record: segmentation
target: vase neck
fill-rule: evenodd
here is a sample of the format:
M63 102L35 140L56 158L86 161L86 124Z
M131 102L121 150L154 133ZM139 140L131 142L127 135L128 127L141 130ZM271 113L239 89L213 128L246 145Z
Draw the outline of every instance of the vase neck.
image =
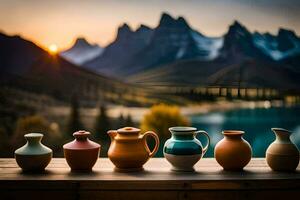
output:
M290 140L290 136L291 132L287 130L284 129L274 128L272 130L274 133L276 137L276 138L275 142L282 143L288 143L292 142Z
M37 133L30 133L28 134L27 134L24 136L26 139L29 145L39 145L43 137L43 134Z
M79 131L78 131L74 133L73 134L73 135L77 141L86 141L90 135L90 132L84 131L85 130L81 130Z
M176 133L172 133L172 138L178 140L193 140L195 136L195 134L193 133L187 133L181 134L183 133L178 134Z
M227 139L236 140L240 140L242 137L244 133L244 131L234 130L226 130L222 132L225 138Z
M240 140L242 137L242 135L225 135L224 133L224 137L227 139L234 140Z

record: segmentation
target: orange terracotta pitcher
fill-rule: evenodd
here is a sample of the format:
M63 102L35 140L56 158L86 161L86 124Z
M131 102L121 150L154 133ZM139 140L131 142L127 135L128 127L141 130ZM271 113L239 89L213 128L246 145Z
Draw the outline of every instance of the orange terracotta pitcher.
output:
M120 171L136 171L143 170L143 165L147 162L149 158L153 157L157 151L159 146L159 138L156 133L152 132L153 131L148 131L143 134L140 133L140 129L135 128L131 127L125 127L117 130L113 130L107 131L111 139L111 144L108 153L109 158L113 163L116 167L115 170ZM149 135L155 139L155 148L150 152L146 139Z

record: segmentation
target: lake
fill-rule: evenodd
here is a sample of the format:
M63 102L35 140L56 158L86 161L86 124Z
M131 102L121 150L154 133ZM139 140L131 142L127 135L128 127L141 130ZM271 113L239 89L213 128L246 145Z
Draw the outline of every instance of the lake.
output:
M287 129L293 132L291 139L297 144L298 148L300 147L300 106L297 107L277 107L265 109L266 108L244 109L240 109L221 112L213 112L206 114L202 114L190 116L192 126L197 127L198 129L207 131L211 137L211 145L205 157L213 157L213 149L217 142L223 138L222 133L221 135L222 130L227 130L232 129L245 131L244 138L251 144L254 157L265 157L265 152L270 143L275 139L275 136L271 130L272 127L279 127Z

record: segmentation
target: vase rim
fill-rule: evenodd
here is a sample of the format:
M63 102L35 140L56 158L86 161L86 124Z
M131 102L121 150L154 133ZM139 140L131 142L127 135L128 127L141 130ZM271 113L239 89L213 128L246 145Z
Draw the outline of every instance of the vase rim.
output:
M135 134L140 132L141 130L137 128L133 127L122 127L124 128L119 128L117 131L117 132L122 134L123 133L128 134L126 133L131 134L133 134L131 133Z
M282 128L271 128L271 130L275 132L278 131L287 132L285 133L291 134L292 132L292 131Z
M79 136L84 135L89 136L90 134L90 132L84 130L80 130L75 132L74 131L73 136Z
M27 133L29 134L25 134L24 137L27 138L36 138L43 137L43 134L41 133Z
M197 128L193 127L183 126L177 126L175 127L170 127L169 130L171 132L181 132L179 133L192 132L197 131Z
M228 135L226 136L230 135L228 136L233 135L243 135L245 132L241 130L223 130L222 133L224 135Z

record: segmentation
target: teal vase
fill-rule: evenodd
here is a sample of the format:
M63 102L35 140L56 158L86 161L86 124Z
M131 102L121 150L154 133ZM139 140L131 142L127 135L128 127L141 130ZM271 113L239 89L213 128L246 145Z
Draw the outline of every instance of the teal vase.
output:
M177 171L194 171L194 166L203 156L206 152L210 143L210 139L208 134L204 130L197 131L197 129L193 127L172 127L168 129L172 133L172 137L166 141L163 150L165 158L170 162L172 166L172 170ZM196 137L197 134L201 134L207 137L207 143L205 147L203 147L200 141Z
M18 165L25 171L43 171L50 162L52 157L52 150L41 143L42 138L44 134L38 133L29 133L24 136L27 141L27 143L23 146L15 151L15 158Z

